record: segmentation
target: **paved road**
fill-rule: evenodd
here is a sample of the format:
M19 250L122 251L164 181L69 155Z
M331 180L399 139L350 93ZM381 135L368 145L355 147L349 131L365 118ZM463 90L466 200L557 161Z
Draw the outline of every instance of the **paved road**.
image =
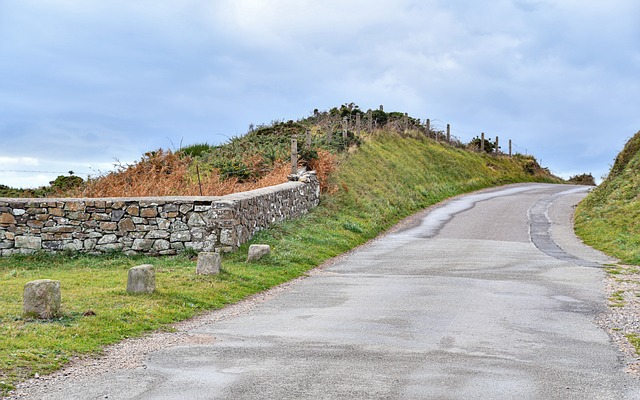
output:
M624 373L621 355L604 332L594 324L594 317L606 309L602 288L603 271L597 267L609 259L582 245L573 235L570 223L572 208L585 194L586 187L529 184L507 186L454 199L416 218L411 224L363 247L243 315L202 326L192 333L214 336L212 344L171 347L151 354L144 368L114 372L86 380L72 382L43 398L176 399L613 399L640 398L640 382Z

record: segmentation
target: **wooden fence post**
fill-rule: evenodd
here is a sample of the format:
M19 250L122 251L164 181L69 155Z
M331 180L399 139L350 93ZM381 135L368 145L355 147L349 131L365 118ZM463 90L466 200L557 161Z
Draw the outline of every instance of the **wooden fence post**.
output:
M427 136L430 137L431 131L431 126L430 121L431 123L430 119L427 119L426 122L426 126Z
M373 122L372 111L370 108L367 112L368 132L369 131L370 133L373 129Z
M405 113L403 118L404 132L405 134L408 130L408 113Z
M450 124L447 124L446 137L447 142L450 143Z
M485 135L483 131L481 134L481 139L480 148L481 152L484 152L485 144Z
M291 141L291 173L296 175L297 171L298 157L297 140L296 138L292 138Z
M512 157L512 141L513 140L509 139L509 157Z
M344 140L346 141L348 138L348 118L346 117L344 117L342 121L342 135Z
M495 145L495 152L496 154L500 154L499 147L499 138L500 137L496 136Z
M312 130L308 129L306 131L306 147L311 147L312 141L311 131Z

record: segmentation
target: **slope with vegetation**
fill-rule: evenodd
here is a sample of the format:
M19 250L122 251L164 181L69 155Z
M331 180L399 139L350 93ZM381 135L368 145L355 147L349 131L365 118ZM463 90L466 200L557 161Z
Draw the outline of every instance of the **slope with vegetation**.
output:
M616 159L607 178L579 205L576 215L576 230L586 243L618 258L624 262L640 266L640 133L638 131L627 143Z
M315 110L312 116L295 121L279 122L251 128L245 135L235 137L220 145L201 143L174 150L159 149L145 153L140 160L130 165L117 163L114 171L84 180L76 176L60 176L48 186L35 189L16 189L0 186L0 197L111 197L221 195L259 188L285 182L290 171L291 138L298 138L299 157L301 164L317 171L322 187L326 191L328 174L335 168L337 158L340 154L354 150L362 140L376 136L384 132L396 132L403 136L413 136L421 138L444 139L444 132L428 128L419 120L399 112L386 112L380 109L363 112L357 105L350 103L322 112ZM530 174L546 174L533 157L518 155L518 159ZM465 145L453 136L448 143L452 147L480 152L480 145L478 137ZM491 154L496 144L485 138L485 151ZM311 135L307 144L307 133Z
M613 313L617 315L612 333L614 337L623 337L636 348L636 358L640 353L640 280L640 206L640 132L637 132L627 143L616 159L607 178L578 205L575 215L575 232L589 245L619 259L623 263L608 268L609 276L607 290Z
M0 259L0 386L5 393L17 382L58 369L76 355L97 355L103 346L156 329L167 328L171 322L185 319L207 310L216 309L304 274L310 269L375 237L405 217L451 196L499 184L528 181L560 182L527 156L510 157L482 154L433 140L420 130L400 131L383 129L357 138L351 134L346 142L338 134L336 140L316 147L318 158L312 152L309 163L321 161L323 152L334 169L326 175L321 204L308 215L261 232L237 252L225 255L221 273L216 276L195 276L193 254L156 258L121 255L91 256L74 254L17 256ZM21 312L22 288L26 282L43 277L62 281L64 317L53 321L35 321L24 317ZM157 271L157 291L149 295L129 295L125 291L128 268L145 263L155 264ZM207 145L201 151L191 148L188 157L200 160L201 166L210 165L237 171L238 161L250 165L231 150L225 162L213 157ZM261 146L271 146L276 161L285 150L272 143L273 136L287 136L283 126L275 124L270 131L255 130L246 136L259 138ZM257 242L272 245L272 255L255 263L245 263L247 246ZM250 154L249 144L241 144L247 138L237 138L234 146L244 154ZM287 123L286 128L308 129ZM245 182L256 179L243 173ZM229 149L216 148L220 153ZM315 165L329 171L327 166Z

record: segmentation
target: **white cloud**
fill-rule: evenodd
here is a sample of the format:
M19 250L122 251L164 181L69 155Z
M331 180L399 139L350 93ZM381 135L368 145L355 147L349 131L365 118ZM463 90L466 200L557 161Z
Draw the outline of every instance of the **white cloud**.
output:
M36 166L40 164L37 158L29 157L14 157L0 156L0 168L6 168L18 166Z

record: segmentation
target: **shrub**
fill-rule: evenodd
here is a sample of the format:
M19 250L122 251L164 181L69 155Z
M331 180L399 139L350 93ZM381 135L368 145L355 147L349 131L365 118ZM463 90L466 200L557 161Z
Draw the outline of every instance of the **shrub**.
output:
M572 176L566 182L578 185L585 185L596 186L595 180L592 174L591 173L587 174L586 173L584 174Z
M467 147L475 151L481 151L482 146L482 139L479 137L475 137L468 143ZM495 143L490 140L485 138L484 141L484 151L487 153L493 153L495 150Z

